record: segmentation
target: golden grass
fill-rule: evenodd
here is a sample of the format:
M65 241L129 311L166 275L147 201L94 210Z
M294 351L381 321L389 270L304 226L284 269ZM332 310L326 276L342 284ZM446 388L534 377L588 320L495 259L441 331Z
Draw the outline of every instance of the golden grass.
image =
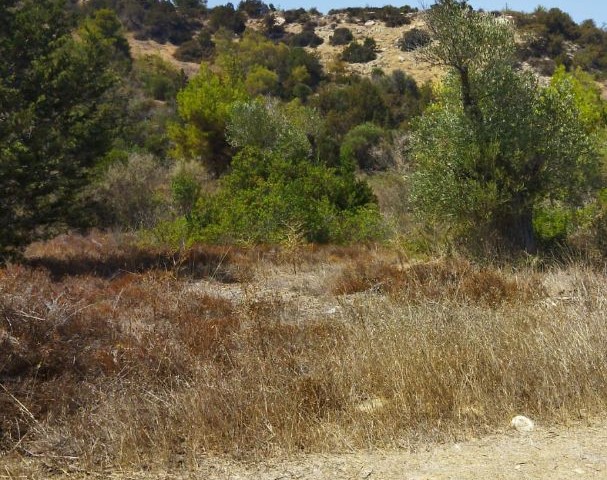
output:
M340 267L342 273L327 279L325 298L341 306L337 315L315 314L305 321L290 317L288 305L277 295L245 296L237 303L200 288L191 275L179 274L156 263L129 273L105 276L77 269L54 277L43 261L52 244L39 245L37 266L13 265L0 270L0 449L64 459L98 470L108 467L141 468L156 464L167 468L194 465L203 453L248 456L406 445L420 439L445 439L487 432L506 425L513 414L526 414L539 421L562 422L604 413L607 399L607 327L605 323L606 283L604 275L575 265L542 273L528 270L516 272L475 265L463 260L441 260L412 266L396 264L389 254L362 248L302 247L300 257L307 269L321 268L326 261ZM222 252L225 269L233 261L250 269L247 289L255 289L261 271L281 272L279 251L263 250ZM567 278L565 294L551 297L546 292L563 276ZM208 251L199 261L214 261ZM61 255L74 259L68 248ZM68 244L89 241L64 239Z

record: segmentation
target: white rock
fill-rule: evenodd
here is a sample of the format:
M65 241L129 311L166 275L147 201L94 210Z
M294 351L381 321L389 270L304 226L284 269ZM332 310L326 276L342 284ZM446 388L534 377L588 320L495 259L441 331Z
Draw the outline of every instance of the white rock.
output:
M513 428L520 432L529 432L534 430L535 426L534 422L530 419L526 417L521 415L516 415L512 420L510 424L512 428Z
M367 20L369 21L366 21L364 25L367 27L369 27L375 25L375 21L371 20Z
M355 408L360 412L369 414L374 413L378 411L383 409L386 405L386 401L382 398L376 397L362 402L358 404Z

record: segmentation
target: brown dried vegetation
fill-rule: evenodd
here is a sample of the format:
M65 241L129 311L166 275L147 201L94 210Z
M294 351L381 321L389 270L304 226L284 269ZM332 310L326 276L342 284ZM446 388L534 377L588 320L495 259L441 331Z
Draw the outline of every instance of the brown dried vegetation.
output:
M296 255L309 271L331 263L342 271L326 285L325 301L341 306L337 315L315 315L305 320L290 317L287 301L279 295L244 295L240 300L230 299L205 286L235 279L215 274L219 270L243 274L249 292L267 272L290 271L289 262L273 249L230 250L202 247L181 254L190 264L157 261L176 257L141 249L139 265L124 246L89 253L91 238L64 237L61 250L53 242L37 245L25 265L10 265L0 270L0 448L5 452L68 458L90 468L194 465L201 454L248 455L406 445L420 438L444 439L492 430L520 412L541 420L560 421L604 413L607 396L607 367L604 275L574 266L567 267L567 295L550 299L542 286L563 274L559 269L544 274L527 270L516 273L453 259L409 266L390 261L391 256L368 248L304 247ZM205 275L215 281L202 284L196 280Z

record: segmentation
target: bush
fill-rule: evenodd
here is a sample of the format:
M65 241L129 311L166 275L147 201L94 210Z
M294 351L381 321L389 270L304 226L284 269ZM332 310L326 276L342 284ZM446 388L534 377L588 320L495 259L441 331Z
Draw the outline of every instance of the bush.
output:
M212 9L209 18L208 24L211 31L215 32L222 28L234 33L239 34L243 33L246 27L245 23L246 19L244 12L240 11L236 11L231 3L216 7Z
M169 215L170 203L167 190L168 182L168 169L162 165L151 155L139 154L130 154L126 163L119 162L110 166L98 182L90 187L89 195L96 201L104 212L109 224L130 229L148 228L153 226L161 220Z
M269 6L260 0L244 0L239 3L238 10L243 11L247 14L249 18L261 18L270 12Z
M294 47L309 47L314 48L322 44L325 41L315 33L313 29L311 30L305 30L300 33L293 36L289 39L289 44Z
M174 54L175 58L181 61L188 62L195 62L197 63L203 60L207 60L213 57L215 50L215 44L209 31L203 29L195 38L184 43L178 48Z
M300 23L302 24L306 22L311 18L304 8L299 8L297 9L292 9L284 11L285 23L289 24L290 23Z
M376 59L377 58L376 49L376 43L374 39L367 37L362 45L355 41L351 42L349 46L344 51L341 56L342 60L352 63L367 63Z
M137 59L134 66L134 74L135 78L147 96L160 101L174 101L178 92L184 85L186 80L184 74L176 69L175 67L157 55L149 55L144 57Z
M419 48L423 47L427 45L431 42L431 38L430 34L426 31L418 28L414 28L406 32L405 32L401 38L398 42L398 47L403 51L413 51Z
M340 158L342 163L352 164L363 170L374 170L382 168L376 162L372 151L380 142L385 134L384 130L375 124L371 123L364 123L354 128L345 136L340 149Z
M334 46L342 45L346 45L351 42L354 38L352 33L350 29L345 27L335 28L333 35L330 38L330 44Z
M311 161L313 152L311 140L318 136L318 121L313 112L303 107L284 107L275 102L258 101L239 103L234 106L228 128L228 137L232 146L241 149L232 160L231 169L220 181L220 187L215 196L199 200L192 219L192 228L195 238L207 241L233 242L237 241L279 243L296 227L303 237L312 242L346 242L379 235L381 219L369 187L355 178L353 165L343 165L338 171L320 163Z

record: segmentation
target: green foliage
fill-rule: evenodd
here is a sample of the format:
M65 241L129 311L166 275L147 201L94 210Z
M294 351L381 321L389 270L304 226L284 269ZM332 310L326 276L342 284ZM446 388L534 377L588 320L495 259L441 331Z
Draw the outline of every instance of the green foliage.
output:
M372 122L383 125L389 114L389 110L383 98L379 86L370 79L362 78L353 80L351 84L344 86L333 84L327 85L319 91L319 96L314 100L314 104L320 111L326 119L329 128L332 134L340 138L355 126L365 122Z
M581 204L593 188L592 180L597 177L598 155L582 116L582 105L575 93L572 81L556 79L549 88L541 89L533 77L513 69L514 37L510 27L484 14L473 13L463 4L449 0L443 0L428 15L428 27L438 41L426 48L428 59L451 68L452 73L439 95L439 99L416 123L412 143L412 152L417 165L413 179L413 200L417 208L427 219L446 223L459 232L503 240L511 247L534 250L535 242L532 222L534 209L547 201L558 201L564 204Z
M339 27L334 30L333 34L330 38L330 44L334 46L342 45L346 45L350 43L354 38L352 33L350 29L345 27Z
M379 168L372 154L372 149L377 146L385 135L384 129L372 123L364 123L355 127L345 136L341 146L340 153L341 163L346 163L355 165L360 169L369 171L374 170Z
M192 78L184 89L180 91L177 97L178 107L178 112L181 122L170 125L169 134L174 144L173 154L176 158L188 160L196 160L202 162L211 174L218 175L225 171L231 158L231 152L225 137L226 122L233 102L247 98L246 90L242 82L214 74L207 66L203 64L198 74Z
M240 11L244 11L249 18L261 18L271 11L267 4L260 0L243 0L239 3L238 10Z
M253 85L263 84L259 93L271 93L289 99L295 96L294 89L299 85L305 85L313 89L323 77L322 67L317 57L298 47L290 47L282 43L275 44L256 31L247 31L240 42L233 42L231 38L224 38L218 39L216 63L228 77L240 81L247 81ZM269 89L262 87L269 83L273 87ZM276 75L270 78L269 71ZM249 79L250 74L255 78Z
M196 11L205 11L207 3L206 0L173 0L173 4L174 3L178 10L185 10L189 12Z
M62 1L45 0L7 1L0 4L0 59L0 180L0 223L4 226L0 232L0 250L4 253L48 232L50 228L60 224L80 222L77 195L86 184L97 162L111 147L113 135L120 126L121 101L115 98L118 72L122 73L128 58L116 23L108 12L102 12L75 31L73 21L67 14Z
M315 33L313 29L304 29L302 32L294 35L289 39L289 44L294 47L309 47L314 48L322 44L325 41Z
M351 42L349 46L342 52L341 59L350 63L367 63L377 58L377 49L375 40L369 37L366 37L362 45L356 41Z
M525 60L533 57L542 58L547 56L555 61L568 67L575 66L598 75L607 68L607 33L604 29L597 27L593 20L587 20L577 25L568 14L556 8L548 9L539 8L530 14L512 12L525 40L520 53L521 58ZM566 42L575 42L576 49L571 49Z
M175 101L177 93L185 84L186 79L183 73L179 71L172 65L156 55L148 55L137 59L134 65L134 71L135 81L141 84L141 87L147 96L160 101Z
M174 57L181 61L188 62L200 62L212 58L215 52L215 44L209 31L207 30L201 30L196 36L196 37L182 44L174 53Z
M290 23L300 23L302 24L309 21L310 17L308 13L304 8L300 8L296 9L292 9L286 10L283 13L285 19L285 23L289 24Z
M206 3L193 0L180 0L176 2L161 0L90 0L82 3L81 8L89 14L99 9L110 9L116 12L122 23L129 30L135 32L135 37L139 39L151 39L161 43L169 42L179 45L191 39L193 32L200 27L200 16L204 13Z
M179 214L184 215L186 219L191 220L192 212L200 197L202 190L202 181L204 174L199 164L195 162L180 162L172 175L171 182L171 189L173 201L177 207Z
M210 12L208 23L209 28L213 32L223 29L236 34L241 34L245 31L246 25L246 16L244 12L234 8L233 4L227 2L227 4L214 7Z
M201 198L192 217L192 228L197 238L209 241L281 242L295 226L309 242L342 242L375 238L381 232L379 215L369 188L355 178L353 169L334 170L313 159L313 147L309 139L314 137L318 128L313 112L295 104L284 108L279 103L258 101L236 104L233 108L228 130L231 144L240 150L233 159L230 172L221 179L219 191L213 197Z

